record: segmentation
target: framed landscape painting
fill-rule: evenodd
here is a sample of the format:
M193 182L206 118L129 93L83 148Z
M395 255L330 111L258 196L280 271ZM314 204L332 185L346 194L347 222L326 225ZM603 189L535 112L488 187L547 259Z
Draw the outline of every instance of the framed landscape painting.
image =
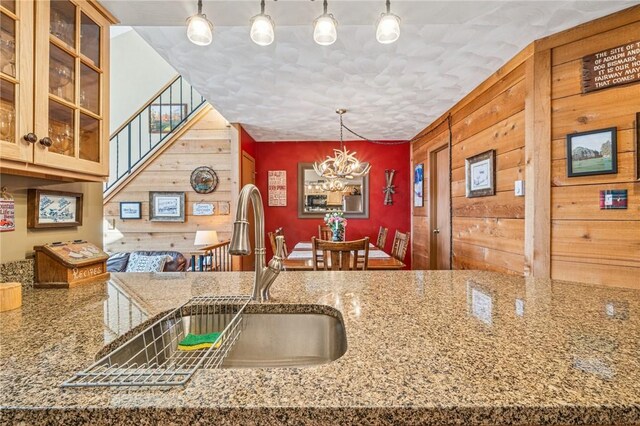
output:
M152 221L179 222L185 222L185 192L150 192L150 204L149 219Z
M617 128L610 128L585 132L571 134L567 135L567 177L573 177L606 174L613 174L617 173L617 142L616 144Z
M153 104L149 106L149 133L168 133L185 119L187 115L187 104Z

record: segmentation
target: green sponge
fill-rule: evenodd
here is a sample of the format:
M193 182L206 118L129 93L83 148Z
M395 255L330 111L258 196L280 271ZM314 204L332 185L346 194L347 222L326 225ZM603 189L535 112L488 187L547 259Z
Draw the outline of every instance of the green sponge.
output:
M193 346L205 344L213 344L217 340L221 333L217 332L212 333L204 334L197 335L199 334L193 334L189 333L179 344L179 346Z

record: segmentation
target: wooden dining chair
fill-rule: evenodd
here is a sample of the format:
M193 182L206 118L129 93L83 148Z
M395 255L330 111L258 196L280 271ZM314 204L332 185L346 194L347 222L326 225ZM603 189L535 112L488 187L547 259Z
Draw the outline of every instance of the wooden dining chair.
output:
M388 232L388 228L387 228L380 226L378 235L376 245L380 250L384 250L385 245Z
M329 241L332 240L333 231L328 227L330 226L322 225L318 225L318 238L321 240L325 240Z
M400 232L396 230L392 246L391 256L403 262L405 257L409 242L410 238L410 232L404 233Z
M272 232L268 232L268 237L271 245L272 251L275 254L277 250L276 243L276 238L277 236L281 236L284 238L283 228L281 227ZM289 254L286 243L286 239L283 243L283 248L285 259Z
M313 270L340 270L344 271L351 270L368 270L369 246L369 237L359 240L340 242L336 242L318 239L312 236L313 264ZM359 254L362 251L364 255Z

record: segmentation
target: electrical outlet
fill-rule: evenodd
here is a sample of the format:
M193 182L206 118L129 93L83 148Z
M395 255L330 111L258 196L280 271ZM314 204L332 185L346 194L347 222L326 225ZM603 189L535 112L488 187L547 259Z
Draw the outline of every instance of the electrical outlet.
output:
M514 188L515 196L516 196L520 197L525 195L524 181L522 180L518 180L516 181L515 182Z

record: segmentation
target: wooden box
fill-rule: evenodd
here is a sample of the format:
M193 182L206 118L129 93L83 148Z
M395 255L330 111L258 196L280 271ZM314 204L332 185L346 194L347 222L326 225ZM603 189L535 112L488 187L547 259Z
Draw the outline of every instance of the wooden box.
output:
M110 274L106 271L106 261L109 256L96 246L85 241L78 240L67 242L57 242L35 247L35 288L66 288L89 282L108 279Z

